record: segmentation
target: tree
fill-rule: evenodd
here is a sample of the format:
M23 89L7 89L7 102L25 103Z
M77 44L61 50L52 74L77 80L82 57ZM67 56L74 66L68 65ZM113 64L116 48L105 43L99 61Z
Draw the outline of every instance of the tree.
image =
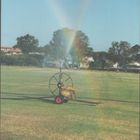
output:
M34 36L27 34L24 36L18 37L17 40L17 44L12 47L16 48L20 48L24 54L25 53L36 51L39 44L38 38L37 40Z
M54 58L55 59L65 59L68 54L68 50L71 43L70 40L72 39L74 32L75 31L67 28L63 28L63 29L58 30L53 33L53 37L49 44L44 46L44 50L46 51L46 54Z
M130 53L136 54L140 53L140 45L137 44L133 46L130 48Z
M72 55L71 56L74 61L78 61L83 57L90 54L91 52L89 51L93 51L92 48L90 48L88 47L89 43L88 37L81 31L76 31L72 29L67 28L63 28L63 29L58 30L53 33L53 37L49 44L45 46L44 45L44 50L45 48L47 54L56 59L65 59L68 55ZM47 53L48 52L50 53Z
M95 68L104 69L107 64L106 61L108 60L109 54L106 52L103 51L99 52L94 52L93 56L94 54L94 61L95 59L94 66Z
M135 61L140 62L140 45L136 45L138 44L134 45L134 46L130 48L129 53L131 60L131 61Z
M130 45L127 41L123 41L117 42L113 41L115 42L112 42L112 46L113 47L109 48L108 52L110 56L111 59L116 62L119 62L120 65L124 65L128 62L128 58L129 54Z
M89 39L87 35L81 31L77 31L76 30L75 35L70 51L70 55L72 56L73 62L77 62L77 63L81 61L84 57L89 56L87 57L92 57L93 55L93 48L89 47Z

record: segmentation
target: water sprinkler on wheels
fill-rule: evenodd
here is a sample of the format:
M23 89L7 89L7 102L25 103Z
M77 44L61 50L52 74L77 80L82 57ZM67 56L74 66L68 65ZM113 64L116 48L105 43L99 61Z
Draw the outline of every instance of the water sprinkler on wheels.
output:
M60 63L59 72L54 74L49 80L49 88L50 92L54 95L55 103L58 104L62 104L63 102L67 102L68 100L73 98L73 95L75 99L75 92L73 86L73 82L72 78L67 74L68 73L62 72L62 64L63 64L61 60Z

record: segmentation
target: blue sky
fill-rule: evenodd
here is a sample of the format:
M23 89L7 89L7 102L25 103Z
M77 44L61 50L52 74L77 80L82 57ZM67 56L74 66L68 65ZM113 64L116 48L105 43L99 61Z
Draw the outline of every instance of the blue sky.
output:
M112 41L128 41L132 46L136 44L140 44L140 0L2 0L2 9L1 20L2 18L1 27L2 31L1 32L2 39L1 44L3 46L8 46L10 47L16 44L16 38L24 35L28 33L35 36L39 41L40 46L44 46L44 45L48 44L52 37L53 32L64 27L67 27L72 29L81 30L89 37L90 45L96 51L107 51L110 46Z

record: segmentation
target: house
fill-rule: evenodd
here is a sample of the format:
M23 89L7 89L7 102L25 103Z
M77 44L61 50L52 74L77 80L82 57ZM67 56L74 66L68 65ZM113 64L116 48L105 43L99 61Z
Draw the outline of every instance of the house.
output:
M1 52L4 52L6 56L7 55L21 55L22 53L21 49L17 48L3 47L1 47Z
M86 57L88 56L84 57L80 63L80 68L87 69L88 69L91 62L95 62L94 61L93 57Z
M27 54L32 55L40 55L44 56L45 54L46 53L36 52L30 52Z

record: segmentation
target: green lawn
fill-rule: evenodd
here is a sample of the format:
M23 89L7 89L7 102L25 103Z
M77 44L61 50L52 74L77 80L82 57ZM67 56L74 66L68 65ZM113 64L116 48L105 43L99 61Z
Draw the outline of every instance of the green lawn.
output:
M139 140L139 76L138 74L115 72L88 71L86 70L63 70L67 73L73 78L74 85L78 99L91 101L95 104L80 102L70 101L67 103L60 105L55 105L52 101L45 98L45 96L51 96L48 88L48 84L49 78L55 73L59 71L56 69L43 68L23 67L14 67L2 66L1 69L1 139L4 140Z

